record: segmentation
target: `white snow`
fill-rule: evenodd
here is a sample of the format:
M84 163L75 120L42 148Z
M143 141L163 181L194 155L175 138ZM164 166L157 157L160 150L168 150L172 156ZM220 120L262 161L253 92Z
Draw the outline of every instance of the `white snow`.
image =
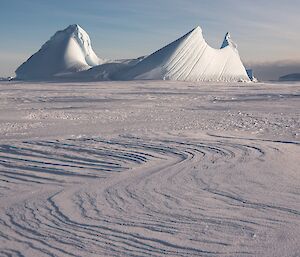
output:
M250 80L242 63L238 53L237 46L232 40L228 32L220 49L214 49L207 44L203 37L201 28L197 27L182 37L147 57L141 57L136 59L107 61L99 60L92 49L89 37L85 31L77 25L72 25L63 31L58 32L35 54L26 62L17 69L16 73L18 79L47 79L51 78L69 80L169 80L192 81L205 81L234 82L239 81L248 82Z
M65 74L61 74L59 78L62 79L69 81L69 80L74 81L95 81L118 80L122 80L120 76L120 74L122 74L127 73L129 69L144 59L146 57L143 57L145 56L134 59L109 60L108 59L105 63L80 72Z
M92 49L91 42L88 34L78 25L74 24L61 31L56 32L41 48L38 52L33 55L15 71L18 79L47 79L65 73L82 71L103 63L103 60L99 59Z
M154 53L139 63L123 76L124 78L129 79L179 80L184 81L225 81L229 82L238 81L249 81L249 78L243 65L240 59L236 44L231 40L229 33L227 33L222 46L221 49L214 49L207 44L202 34L202 29L198 26L187 34L163 48Z
M283 84L239 83L203 83L168 81L157 81L49 83L27 83L10 81L0 83L0 256L144 256L181 256L282 257L299 256L300 226L300 176L299 171L300 83Z

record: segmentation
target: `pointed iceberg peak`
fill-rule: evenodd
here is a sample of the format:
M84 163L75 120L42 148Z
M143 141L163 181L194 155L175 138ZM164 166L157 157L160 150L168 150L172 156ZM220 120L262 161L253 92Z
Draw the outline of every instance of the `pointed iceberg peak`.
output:
M65 30L64 28L63 32L71 33L69 34L75 33L79 31L79 32L83 32L87 34L86 32L80 25L76 24L71 24L73 25L69 25Z
M23 79L41 79L53 77L63 73L74 72L85 70L103 63L104 61L97 56L93 50L91 45L91 41L88 33L77 24L73 24L62 30L57 31L41 48L39 51L34 54L16 70L17 77Z
M230 46L234 49L237 50L237 45L231 38L230 32L227 32L223 41L221 48L222 49L228 46Z
M54 36L61 36L63 35L68 36L66 35L70 36L76 33L78 33L78 31L84 31L86 33L78 24L74 24L70 25L64 29L57 31Z
M202 35L202 30L200 26L198 26L196 27L189 32L188 34L199 35L203 36Z
M191 38L195 39L200 38L204 40L203 37L202 30L200 26L198 26L194 28L182 37L182 39L185 38Z
M78 29L82 27L78 24L72 24L70 25L66 28L70 28L71 30L71 28L75 30L76 29Z
M202 30L200 26L198 26L194 28L193 31L202 33Z
M54 35L60 35L71 36L83 34L85 37L89 38L89 37L87 33L80 25L76 24L71 24L73 25L69 25L69 26L62 30L56 31L58 32Z

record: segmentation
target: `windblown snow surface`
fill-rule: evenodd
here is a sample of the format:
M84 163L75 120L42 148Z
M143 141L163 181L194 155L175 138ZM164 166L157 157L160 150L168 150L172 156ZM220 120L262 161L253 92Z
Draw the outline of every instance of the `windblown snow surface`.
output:
M200 84L188 82L146 81L129 82L65 83L32 83L0 82L0 129L1 133L0 156L0 256L240 256L278 256L295 257L300 256L300 183L299 136L300 84L249 84L245 83L217 84Z

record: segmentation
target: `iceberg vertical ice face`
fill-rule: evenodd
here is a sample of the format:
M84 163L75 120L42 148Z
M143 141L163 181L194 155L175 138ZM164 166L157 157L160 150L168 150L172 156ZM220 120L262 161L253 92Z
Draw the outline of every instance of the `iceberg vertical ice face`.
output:
M242 63L238 53L236 44L232 41L229 33L227 33L221 49L214 49L207 44L202 34L202 30L199 26L194 29L182 37L152 54L132 68L124 77L127 79L159 79L189 81L226 81L230 82L237 81L250 81L243 64Z
M104 62L96 56L92 48L89 36L78 24L74 24L61 31L56 32L41 48L38 52L34 54L16 70L17 78L24 79L37 79L50 78L58 74L63 73L81 71L100 64Z
M228 46L229 46L236 50L237 52L237 45L231 38L231 36L229 32L227 32L223 41L221 48L222 49Z

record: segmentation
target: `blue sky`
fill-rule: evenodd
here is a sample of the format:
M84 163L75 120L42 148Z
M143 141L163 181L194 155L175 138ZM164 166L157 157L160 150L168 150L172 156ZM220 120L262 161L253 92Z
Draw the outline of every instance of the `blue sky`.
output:
M299 48L300 36L299 32L300 18L300 0L294 0L165 0L87 0L1 0L0 9L0 76L13 75L15 69L33 53L58 30L65 28L70 24L78 23L89 33L94 50L100 57L109 58L123 58L136 57L151 53L184 34L194 27L200 25L209 44L214 47L219 47L226 32L230 31L234 40L238 43L240 54L244 62L274 62L282 60L300 61L300 52Z

